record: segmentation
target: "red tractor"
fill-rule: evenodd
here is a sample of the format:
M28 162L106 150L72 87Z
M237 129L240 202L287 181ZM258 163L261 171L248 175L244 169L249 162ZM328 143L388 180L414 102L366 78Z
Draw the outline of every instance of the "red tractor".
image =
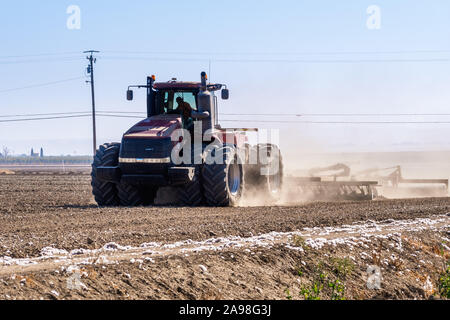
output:
M153 204L159 188L165 188L172 196L173 204L191 206L205 205L216 206L237 206L248 190L254 190L266 197L276 199L281 188L283 175L283 167L279 148L272 144L259 144L253 147L249 145L246 132L253 129L223 129L218 122L218 100L215 93L221 90L221 99L228 99L230 93L224 84L207 84L207 77L204 71L201 75L201 82L181 82L174 80L167 82L155 82L155 76L148 77L146 85L129 86L127 93L127 100L133 100L133 92L130 88L145 88L147 92L147 118L136 124L124 134L121 143L109 143L101 145L97 151L92 166L92 188L95 199L99 206L136 206Z

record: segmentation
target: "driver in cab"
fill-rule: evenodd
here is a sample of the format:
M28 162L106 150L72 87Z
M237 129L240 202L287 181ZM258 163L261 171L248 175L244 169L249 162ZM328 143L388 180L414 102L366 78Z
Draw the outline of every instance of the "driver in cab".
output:
M178 97L177 96L176 101L178 105L176 109L175 109L177 113L181 114L182 116L183 127L189 130L192 125L193 125L192 112L193 110L190 104L184 101L182 97Z

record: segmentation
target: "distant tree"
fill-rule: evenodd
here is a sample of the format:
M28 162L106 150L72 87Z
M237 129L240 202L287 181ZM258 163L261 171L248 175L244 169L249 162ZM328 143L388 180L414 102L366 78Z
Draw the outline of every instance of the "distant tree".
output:
M4 146L2 148L3 153L2 151L2 155L5 159L6 158L10 155L11 151L8 147Z

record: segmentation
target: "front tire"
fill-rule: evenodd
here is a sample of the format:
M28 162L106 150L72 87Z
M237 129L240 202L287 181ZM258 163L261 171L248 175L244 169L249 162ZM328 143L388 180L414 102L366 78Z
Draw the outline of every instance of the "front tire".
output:
M95 198L95 200L99 206L116 206L120 204L119 199L117 193L117 189L115 184L111 182L106 182L97 178L97 168L103 166L117 166L120 148L120 143L108 143L100 146L95 155L93 165L92 163L91 180L92 192Z
M130 207L145 206L154 204L154 200L156 196L157 190L156 188L148 188L140 187L124 183L121 183L117 185L118 192L118 196L120 200L120 205L123 206Z
M179 204L183 206L192 206L192 207L201 205L203 201L203 199L201 187L199 180L197 178L197 180L190 183L182 187L178 187L177 190L177 195Z
M200 173L197 167L193 181L183 186L176 188L177 192L177 199L179 204L183 206L200 206L203 202L203 197L202 188L200 180Z

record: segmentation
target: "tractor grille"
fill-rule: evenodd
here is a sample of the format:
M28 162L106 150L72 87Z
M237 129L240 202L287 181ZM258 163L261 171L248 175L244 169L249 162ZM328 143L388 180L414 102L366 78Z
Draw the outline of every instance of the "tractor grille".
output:
M170 158L172 147L172 142L170 138L156 139L140 139L132 138L128 139L124 138L122 141L120 153L120 158L127 159L163 159Z

